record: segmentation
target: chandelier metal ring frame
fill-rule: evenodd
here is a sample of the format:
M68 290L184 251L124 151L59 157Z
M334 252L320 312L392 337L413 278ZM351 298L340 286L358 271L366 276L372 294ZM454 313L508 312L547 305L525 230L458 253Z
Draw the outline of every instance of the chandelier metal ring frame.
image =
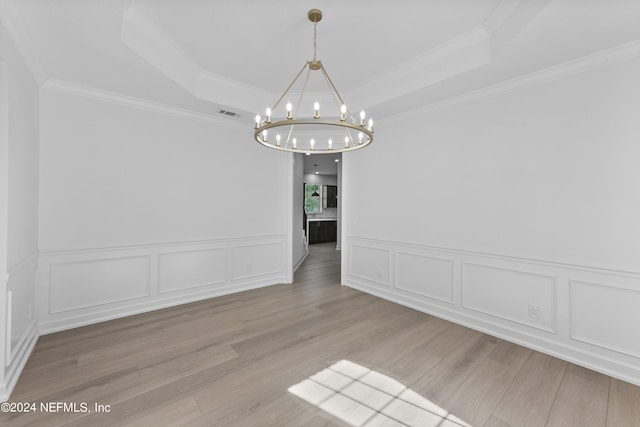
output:
M322 18L322 12L317 9L313 9L308 12L308 19L314 23L314 51L313 60L307 61L284 92L272 107L266 109L265 117L256 116L254 136L257 142L267 147L283 151L311 154L325 154L352 151L366 147L373 142L373 122L370 117L365 123L366 116L365 111L360 111L359 120L347 109L342 97L333 83L321 61L316 59L317 24ZM331 96L337 107L337 118L321 118L319 102L314 102L313 108L314 114L310 117L298 117L298 112L302 103L309 78L310 72L320 70ZM302 75L306 68L307 71L302 89L299 95L295 111L291 102L287 102L284 118L272 121L272 111L276 110L281 101L289 94L291 89ZM332 138L326 139L326 134L335 134L325 131L340 128L344 131L344 139L333 142ZM278 133L272 136L268 130L279 128L283 130L284 138ZM324 130L316 137L308 137L308 133L312 133L320 128ZM305 129L312 129L306 133Z

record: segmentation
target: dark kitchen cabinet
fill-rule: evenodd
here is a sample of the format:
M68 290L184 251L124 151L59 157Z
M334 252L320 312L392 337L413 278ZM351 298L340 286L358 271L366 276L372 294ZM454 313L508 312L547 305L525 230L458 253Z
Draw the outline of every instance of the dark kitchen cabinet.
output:
M337 221L310 221L309 224L308 236L309 240L309 244L320 243L333 242L337 241Z

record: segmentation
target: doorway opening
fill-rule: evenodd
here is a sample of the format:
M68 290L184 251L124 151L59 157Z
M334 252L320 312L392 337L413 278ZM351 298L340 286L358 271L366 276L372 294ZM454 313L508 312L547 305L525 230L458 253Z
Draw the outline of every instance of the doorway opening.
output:
M335 256L339 261L342 239L342 153L318 155L295 155L294 160L293 229L293 273L308 256L315 257L322 253L326 256L328 251L333 251ZM301 230L300 240L296 241L297 230Z

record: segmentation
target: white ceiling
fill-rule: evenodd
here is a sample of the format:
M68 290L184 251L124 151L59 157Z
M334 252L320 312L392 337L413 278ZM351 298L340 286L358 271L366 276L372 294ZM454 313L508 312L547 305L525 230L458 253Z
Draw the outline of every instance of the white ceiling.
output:
M342 159L341 153L333 153L331 154L326 154L304 155L303 159L304 163L304 167L303 169L305 173L313 173L317 170L320 175L337 175L339 163ZM338 162L335 161L337 158Z
M273 103L301 67L313 55L313 26L307 19L307 10L320 7L325 17L318 25L318 56L352 110L367 109L380 125L382 119L640 39L640 0L409 0L394 2L377 0L323 1L300 0L242 1L188 0L3 0L0 4L0 15L23 39L33 57L29 62L45 80L64 82L164 104L202 114L215 115L220 106L240 113L239 122L251 123L254 115Z

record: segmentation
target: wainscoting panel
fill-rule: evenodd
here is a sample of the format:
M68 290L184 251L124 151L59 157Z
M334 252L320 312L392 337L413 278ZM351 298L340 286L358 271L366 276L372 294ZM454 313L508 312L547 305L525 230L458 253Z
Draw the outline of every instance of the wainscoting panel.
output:
M8 279L6 289L6 308L5 365L1 367L4 371L4 382L0 382L0 401L6 400L15 386L16 382L34 347L38 337L38 331L35 316L35 308L34 304L35 298L37 259L37 252L9 268Z
M249 245L239 245L233 248L232 253L233 264L232 277L233 280L239 280L271 275L279 272L283 270L283 243L266 242L264 243L257 243Z
M37 256L35 255L17 265L17 269L12 267L7 285L7 319L8 323L7 350L5 361L9 363L15 358L17 353L23 345L29 339L28 333L33 326L35 319L34 303L35 297L35 280L37 264Z
M462 277L462 303L463 307L474 310L499 318L518 323L550 332L555 332L554 319L555 314L556 278L532 273L464 262Z
M396 259L396 288L408 292L449 303L453 304L454 270L454 260L438 258L415 253L401 252L397 252Z
M49 312L53 314L129 300L149 296L150 292L150 283L149 276L150 260L149 256L136 256L134 257L112 258L64 263L51 265L50 270L50 291Z
M37 283L37 307L39 332L44 334L213 297L249 289L287 282L286 261L287 235L275 235L244 238L236 238L189 242L71 251L53 251L40 253Z
M347 236L345 252L345 285L415 309L563 359L640 386L640 341L636 325L640 325L640 272L618 271L590 266L570 265L541 260L517 258L480 252L352 236ZM390 276L385 276L390 266Z
M350 276L358 278L386 286L389 286L390 253L389 250L359 245L353 245L350 247L351 261L349 268Z
M226 254L227 252L225 248L216 248L197 251L192 251L165 253L159 255L158 279L159 287L159 293L174 292L179 290L224 283L226 275Z
M576 340L602 347L612 349L635 357L640 359L640 324L639 320L640 304L640 288L635 289L613 285L597 284L571 280L571 337Z

